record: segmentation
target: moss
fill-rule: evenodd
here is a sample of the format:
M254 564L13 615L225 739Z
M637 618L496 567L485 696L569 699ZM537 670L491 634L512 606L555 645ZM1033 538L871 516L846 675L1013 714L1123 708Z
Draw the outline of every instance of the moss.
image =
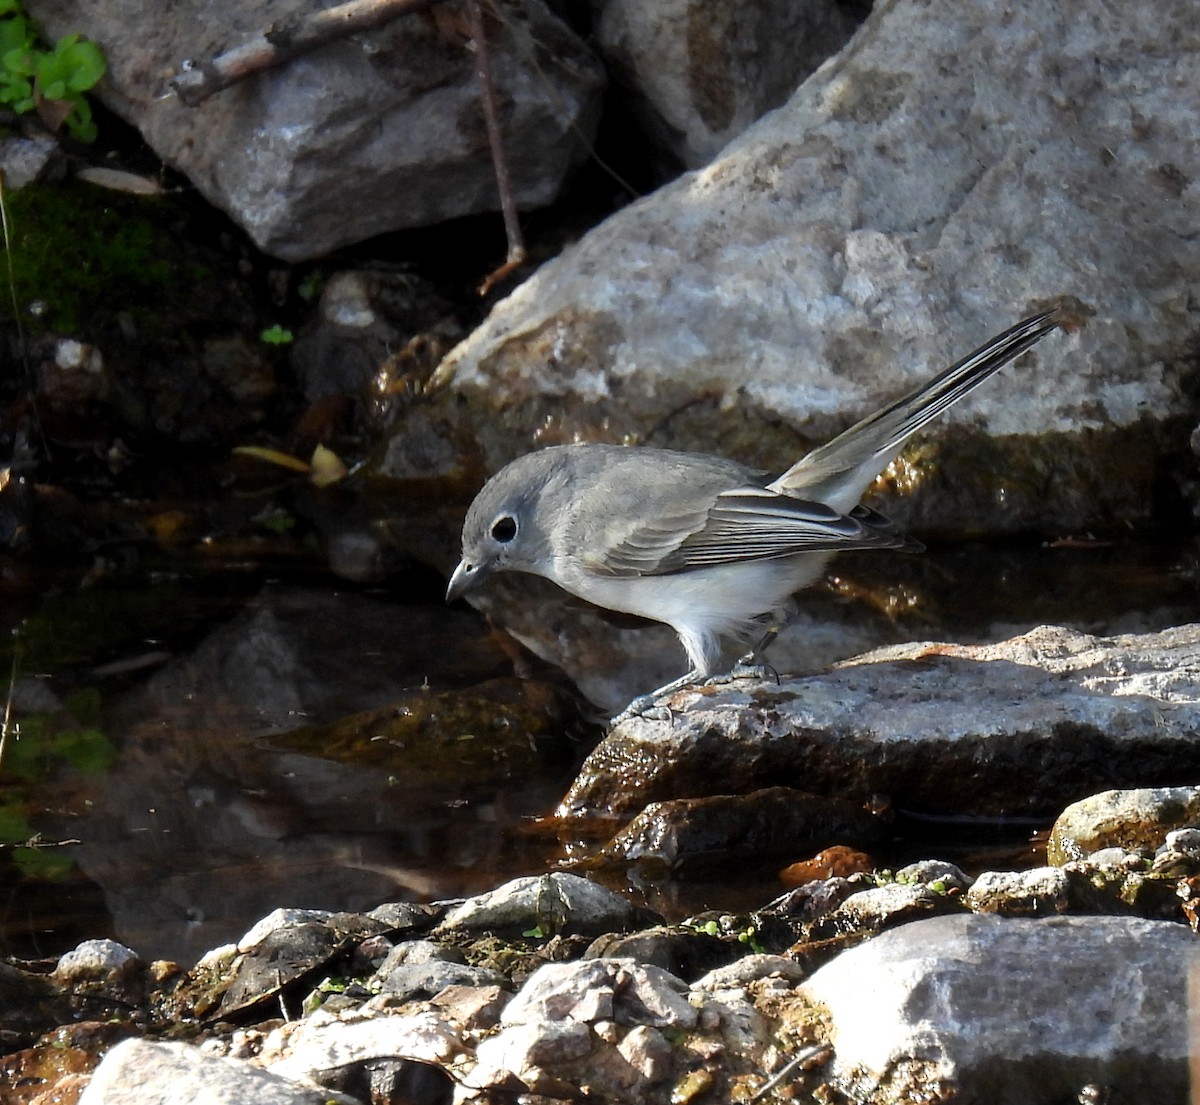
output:
M196 285L206 277L205 268L183 254L169 227L174 215L171 200L129 196L82 184L33 185L6 196L12 272L18 304L43 303L45 310L30 313L29 329L70 333L95 340L117 320L118 313L126 316L142 331L156 331L174 303L196 295Z

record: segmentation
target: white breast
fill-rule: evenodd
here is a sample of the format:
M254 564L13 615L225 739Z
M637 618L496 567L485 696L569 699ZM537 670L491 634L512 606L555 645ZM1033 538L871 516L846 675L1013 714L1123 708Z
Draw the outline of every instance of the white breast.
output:
M618 578L590 574L569 563L557 562L546 575L569 592L605 608L630 613L671 625L680 637L695 671L701 675L710 674L721 656L720 638L731 637L745 640L758 631L755 618L783 611L791 594L820 578L831 553L807 553L787 558L743 561L667 575Z

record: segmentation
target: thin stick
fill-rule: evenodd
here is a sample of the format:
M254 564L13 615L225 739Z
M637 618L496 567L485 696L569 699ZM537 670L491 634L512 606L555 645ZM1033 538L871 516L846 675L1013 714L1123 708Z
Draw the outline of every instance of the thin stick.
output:
M11 721L16 678L18 667L18 657L15 647L7 699L5 707L3 721L0 725L0 767L2 767L9 735L12 730L12 725Z
M300 55L354 33L384 25L396 19L431 7L439 0L349 0L344 4L273 26L260 35L210 60L192 63L170 82L171 87L186 104L195 106L218 92L259 72L280 66Z
M466 0L470 34L475 48L476 73L480 90L480 97L495 176L498 188L508 247L505 263L487 277L479 289L479 294L484 295L498 282L524 262L526 251L512 188L512 182L501 129L490 62L490 49L487 40L480 0Z

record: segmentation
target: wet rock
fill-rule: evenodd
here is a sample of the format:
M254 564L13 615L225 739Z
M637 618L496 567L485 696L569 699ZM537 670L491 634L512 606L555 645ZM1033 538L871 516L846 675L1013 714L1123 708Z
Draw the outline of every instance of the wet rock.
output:
M132 950L113 940L99 939L85 941L60 958L54 972L55 980L71 990L76 1001L103 1002L125 1008L135 1007L145 1000L149 981L147 964Z
M110 67L97 95L136 127L160 156L187 175L208 201L230 214L265 252L294 262L400 227L423 225L498 207L498 196L484 132L472 55L461 30L417 15L325 46L190 106L168 86L186 57L199 64L310 9L299 1L252 7L219 0L199 0L171 13L143 0L34 0L27 9L49 38L79 32L103 44ZM525 0L488 27L497 96L505 106L504 135L517 203L526 208L554 199L566 173L583 158L596 115L603 76L587 48L537 0Z
M835 907L802 927L804 943L836 942L837 946L858 942L883 930L930 917L936 914L958 911L962 908L946 895L936 893L925 885L892 883L861 890L851 894Z
M580 876L557 872L541 876L516 879L488 893L469 899L451 911L434 931L434 935L466 930L525 931L537 928L545 935L561 933L596 934L633 927L638 914L626 899Z
M253 1102L257 1105L326 1105L331 1101L343 1105L357 1105L354 1099L332 1091L307 1088L236 1059L208 1056L191 1045L131 1039L118 1044L103 1059L79 1101L79 1105L157 1105L164 1101L227 1101L232 1103Z
M800 994L828 1012L835 1055L832 1082L856 1101L868 1103L957 1095L964 1100L1013 1100L1033 1105L1074 1099L1086 1082L1108 1087L1114 1099L1136 1100L1153 1084L1157 1101L1184 1102L1187 1098L1186 978L1196 942L1185 926L1127 918L1056 918L1033 920L957 915L906 925L837 957L801 986Z
M917 883L929 886L939 893L965 891L974 881L956 865L947 861L934 859L915 861L897 870L895 876L898 883Z
M1030 871L1014 872L986 872L981 874L967 892L965 898L966 904L977 913L997 913L1009 916L1039 916L1067 912L1071 902L1071 878L1069 873L1058 867L1042 867Z
M981 814L1044 814L1059 810L1063 801L1107 785L1190 779L1200 768L1200 748L1192 738L1200 723L1200 626L1185 626L1160 633L1102 638L1046 626L997 645L922 644L882 649L817 676L775 683L739 682L724 687L683 690L670 698L671 722L634 718L614 728L589 757L557 810L560 818L630 817L648 802L754 790L764 785L797 786L851 799L886 793L896 806L927 811Z
M412 273L344 270L330 276L322 290L316 319L297 336L290 359L306 398L312 403L326 396L349 395L364 403L385 403L388 397L370 388L377 374L392 375L396 370L382 367L421 334L429 344L429 371L462 334L455 321L452 307L430 284Z
M1059 864L1085 857L1105 848L1116 846L1126 850L1141 848L1151 852L1162 844L1168 832L1200 823L1200 788L1183 786L1112 790L1092 795L1070 805L1058 815L1047 843L1047 858L1052 863Z
M328 725L297 728L272 738L273 745L359 766L383 766L394 772L398 784L415 789L453 786L456 792L471 784L486 784L536 773L548 748L558 744L573 715L566 696L548 682L502 676L460 691L410 691L383 708L349 715Z
M785 787L773 787L741 795L726 795L652 803L601 849L596 858L597 863L635 863L668 868L678 876L706 877L715 869L771 864L787 854L831 843L849 841L862 845L878 841L885 829L881 820L853 803Z
M832 3L697 3L686 0L643 4L633 0L606 0L597 27L598 47L614 71L614 78L626 91L631 109L660 145L689 167L701 165L763 113L783 102L819 64L843 45L855 25L844 6Z
M72 1016L70 1004L66 992L52 977L21 968L11 963L0 962L0 1019L8 1046L22 1046L58 1025L69 1022Z

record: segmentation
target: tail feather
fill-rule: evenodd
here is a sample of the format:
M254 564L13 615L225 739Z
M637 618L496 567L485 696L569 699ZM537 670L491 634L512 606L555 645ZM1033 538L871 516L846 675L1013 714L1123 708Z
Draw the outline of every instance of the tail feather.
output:
M852 426L830 442L805 456L768 486L775 491L815 499L844 512L852 508L879 473L895 458L909 438L1013 359L1023 353L1060 325L1060 313L1057 307L1029 317L999 335L912 392Z

